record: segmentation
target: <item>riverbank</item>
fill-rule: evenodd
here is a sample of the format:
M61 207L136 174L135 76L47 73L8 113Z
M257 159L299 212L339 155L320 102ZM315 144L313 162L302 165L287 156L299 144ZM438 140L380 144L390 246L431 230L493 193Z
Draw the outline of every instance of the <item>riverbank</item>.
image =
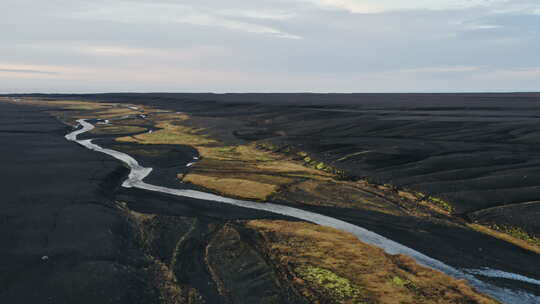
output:
M395 218L404 218L412 219L400 205L393 202L388 202L379 197L379 193L370 193L366 191L359 191L360 195L350 189L335 191L337 185L327 185L331 183L336 184L343 182L339 187L343 187L348 182L339 180L339 176L334 172L329 172L320 168L308 168L302 165L305 161L305 157L301 160L267 151L258 150L256 146L235 145L234 147L229 146L217 145L217 140L200 133L206 130L195 129L191 126L185 125L187 117L177 114L160 114L159 121L167 120L163 115L168 115L172 117L178 117L180 121L175 124L168 124L174 127L164 128L168 133L156 131L142 135L136 135L127 138L142 140L139 144L154 146L162 145L167 142L162 142L158 140L185 139L193 140L199 147L203 147L207 154L201 153L202 160L193 166L193 173L205 176L213 176L219 180L232 173L233 177L233 183L238 183L238 180L248 180L252 177L255 182L264 181L264 184L270 184L277 181L286 181L278 187L279 191L273 191L263 197L278 200L277 193L284 193L287 188L295 185L288 183L291 179L304 186L306 183L318 185L314 189L308 188L304 192L317 193L318 190L322 194L332 191L341 195L321 196L314 200L308 197L307 202L322 202L331 201L334 196L344 197L342 204L352 200L362 202L365 206L360 207L352 206L358 210L364 210L365 212L372 211L371 215L379 220L384 221L384 215ZM142 107L137 107L137 113L131 113L139 118L130 118L136 126L135 120L139 120L141 115L153 117L151 111L159 111L154 109L149 109L147 113ZM448 225L444 223L435 225L431 219L423 223L431 224L424 229L439 229ZM335 211L339 212L338 208L350 207L346 205L335 204L326 206L338 207ZM230 171L237 167L245 168L244 172ZM226 168L219 164L228 163L235 164ZM148 125L152 118L145 117L144 121ZM260 177L264 175L272 175L266 180ZM256 188L254 193L261 194L260 189ZM422 221L415 220L415 225L419 225ZM297 197L306 197L301 192ZM84 114L71 111L70 114ZM321 206L323 203L315 203L315 206ZM214 161L205 163L203 162L210 159ZM104 124L103 128L112 129ZM436 233L431 238L437 239ZM193 174L188 172L184 177ZM103 116L109 118L114 118L114 116ZM292 165L282 165L288 162ZM384 189L378 189L382 194ZM158 134L153 138L151 134ZM291 197L291 193L284 197ZM295 204L302 200L295 200ZM114 127L114 132L119 132ZM267 173L273 171L273 175ZM220 189L212 189L216 192ZM469 232L466 236L472 236ZM198 172L200 168L204 170ZM359 195L356 199L354 195ZM280 199L286 203L285 199ZM410 229L405 226L405 230Z
M2 173L2 198L0 202L0 303L155 303L158 298L158 291L151 283L154 276L146 270L153 265L137 245L136 233L109 195L119 186L119 179L122 175L122 165L113 159L92 152L66 141L63 136L71 130L48 114L49 107L20 105L0 102L0 137Z
M336 233L352 232L351 238L342 242L341 247L346 247L365 240L383 247L386 252L405 253L413 257L409 258L388 255L394 263L403 265L382 269L376 258L377 254L371 251L370 263L364 262L363 273L379 273L378 284L363 286L362 281L356 281L356 285L349 283L357 272L350 272L343 278L334 271L344 272L345 263L330 263L326 260L308 259L299 265L298 261L292 264L282 262L287 259L288 254L278 254L276 258L283 263L277 264L287 268L294 266L298 267L295 271L300 278L292 281L310 280L312 293L302 288L301 293L311 302L318 302L322 300L333 303L345 303L362 301L390 303L400 302L408 297L418 303L433 303L433 301L448 303L460 302L495 303L489 298L482 296L465 284L447 286L453 279L442 276L443 286L436 286L432 292L428 290L433 287L436 276L443 275L434 270L439 270L460 278L465 278L474 286L504 301L514 302L518 298L526 297L526 302L534 299L521 292L515 293L506 289L500 289L480 281L469 275L406 247L359 227L328 217L294 208L267 203L259 203L237 200L192 190L175 189L149 184L143 181L151 172L153 168L143 168L135 159L124 153L100 147L89 140L78 140L77 137L94 129L93 125L82 119L77 121L82 128L65 136L67 140L74 141L91 150L109 155L127 164L131 170L127 180L123 183L124 187L135 188L178 196L213 201L251 209L262 210L312 222L319 225L337 228L333 237L326 235L330 231L323 232L311 223L306 227L308 234L296 236L301 238L291 243L302 243L301 247L293 244L292 249L297 251L304 248L305 242L309 241L308 235L312 238L309 252L315 251L313 257L321 256L316 251L327 251L329 247L334 247L334 252L325 254L349 262L351 248L337 252L336 240L330 244L326 241L336 237ZM273 235L287 234L282 228L292 224L284 222L268 225L259 222L250 224L252 228L262 224L265 228L278 227L270 230ZM225 295L227 291L224 285L234 283L213 278L220 294ZM445 292L443 298L435 291L442 288L459 289L458 293ZM396 286L403 287L406 285L415 291L411 294L405 290L395 291ZM424 280L418 276L418 272L433 274ZM401 275L408 273L405 279L397 276L397 268L403 269ZM391 284L385 284L385 278L394 273ZM215 268L207 261L210 272L215 276ZM219 253L228 257L230 249ZM424 265L430 268L415 265L415 260ZM364 253L367 249L355 248L360 253ZM392 295L399 291L399 295L386 296L390 290ZM313 265L323 264L327 269ZM206 252L213 245L209 242ZM387 255L379 249L379 255ZM351 260L363 260L359 256ZM383 291L379 290L381 286L386 286ZM406 278L413 278L413 283ZM219 241L218 246L224 246ZM296 276L289 274L288 278ZM360 282L362 290L358 289ZM231 276L228 272L224 276Z

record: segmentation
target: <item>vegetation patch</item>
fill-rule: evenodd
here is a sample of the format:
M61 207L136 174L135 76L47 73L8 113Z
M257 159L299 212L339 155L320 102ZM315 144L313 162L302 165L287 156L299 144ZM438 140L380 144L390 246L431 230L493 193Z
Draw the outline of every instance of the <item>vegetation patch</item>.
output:
M329 270L313 266L303 266L295 269L296 273L304 280L312 285L316 288L323 288L334 300L341 301L358 296L361 292L353 286L349 280L338 275Z
M519 227L515 227L506 225L501 225L493 224L488 226L491 227L489 228L508 234L513 237L523 240L537 246L540 246L540 238L537 237L530 234L523 229Z
M392 279L392 283L398 286L405 287L410 284L411 284L411 282L407 280L403 279L398 276L394 276Z
M198 150L201 159L187 174L177 176L182 180L225 195L248 199L265 200L280 189L300 179L328 180L332 178L334 174L318 169L324 169L327 165L315 164L313 168L303 166L289 157L260 149L255 144L241 145L226 145L209 137L203 128L187 126L186 122L190 117L184 114L167 113L154 115L150 118L159 130L153 132L117 138L117 142L136 142L142 144L178 144L192 146Z
M416 198L417 203L431 208L441 213L452 214L455 210L451 203L441 198L432 196L418 191L412 190L397 190L399 195L404 198L412 199Z
M261 200L265 200L277 190L280 186L276 185L268 184L246 179L236 178L224 178L194 173L183 176L183 181L192 183L225 195L238 197L239 195L243 198Z
M326 303L430 303L447 304L478 303L485 304L498 302L476 291L464 281L457 280L432 269L418 265L412 258L402 255L388 255L380 248L360 242L354 235L335 229L307 223L275 220L253 220L246 223L247 227L261 233L262 245L268 255L297 289L313 302Z
M189 145L194 146L211 144L216 142L201 133L202 129L195 129L178 125L174 125L168 122L157 123L157 127L161 129L151 133L140 134L128 137L121 137L116 140L120 142L136 142L144 144L168 144Z
M441 208L446 211L450 213L454 212L454 207L449 202L444 200L440 198L434 197L429 197L429 201L430 201L436 204Z
M322 161L316 160L314 156L305 151L299 151L289 146L279 146L269 142L260 142L255 146L259 149L278 152L281 154L301 160L303 162L304 166L332 174L337 178L342 178L345 176L345 172L333 166Z

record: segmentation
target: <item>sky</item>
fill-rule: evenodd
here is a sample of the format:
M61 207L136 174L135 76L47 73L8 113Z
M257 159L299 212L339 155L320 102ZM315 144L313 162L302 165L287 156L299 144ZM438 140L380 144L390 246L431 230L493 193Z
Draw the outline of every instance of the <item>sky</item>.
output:
M119 92L459 92L540 91L540 0L254 0L198 0L194 1L170 0L0 0L0 93L59 92L72 93Z

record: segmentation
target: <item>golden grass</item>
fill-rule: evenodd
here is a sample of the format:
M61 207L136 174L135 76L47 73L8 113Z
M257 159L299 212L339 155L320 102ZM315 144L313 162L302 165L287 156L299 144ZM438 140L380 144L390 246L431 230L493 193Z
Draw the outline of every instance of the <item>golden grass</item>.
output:
M260 149L258 142L245 145L225 145L206 134L204 129L188 126L190 117L186 114L168 113L154 114L150 119L161 129L150 134L142 134L117 138L118 142L135 142L143 144L175 144L188 145L197 149L202 159L185 175L178 176L183 180L223 194L246 199L255 199L264 200L277 193L278 189L283 191L286 200L288 190L295 191L299 189L293 184L307 182L303 186L315 184L311 189L316 192L320 183L327 183L322 191L329 192L329 195L320 194L313 204L374 210L387 213L396 213L395 206L389 206L388 202L381 203L381 199L369 200L367 195L350 196L351 200L341 199L333 199L332 195L340 192L340 186L347 187L347 192L353 192L350 188L356 186L335 183L335 187L328 187L327 182L335 181L337 175L307 164L303 161L296 161L293 156Z
M61 107L65 109L74 110L96 110L105 109L113 106L113 104L105 103L100 103L83 101L71 100L70 101L64 100L54 100L56 101L48 100L25 99L25 103L26 102L37 105L53 106L57 106Z
M248 199L265 200L276 191L279 187L276 185L263 183L246 179L234 178L226 178L197 174L188 174L183 179L183 181L192 183L220 193L226 195L245 198Z
M207 159L223 161L233 161L240 160L241 155L236 151L237 146L196 146L197 150L202 157Z
M115 139L120 142L135 142L143 144L169 144L188 145L197 149L202 159L188 174L179 176L183 180L222 194L241 198L263 200L276 193L277 190L300 179L307 179L328 180L332 178L332 174L303 166L282 155L257 149L255 144L227 146L218 141L211 138L206 134L204 129L191 127L184 124L190 117L184 114L172 113L155 114L152 119L160 130L148 133L122 137Z
M201 130L178 125L174 125L168 122L157 123L157 127L161 129L153 132L134 136L117 138L117 141L122 142L136 142L144 144L166 144L189 145L194 146L211 144L217 142L200 134Z
M78 110L83 111L98 110L107 108L113 106L113 104L101 103L83 101L71 100L44 100L37 98L17 98L18 102L14 102L8 98L5 98L0 101L12 102L19 104L33 105L40 106L59 107L70 110Z
M459 303L474 303L485 304L497 302L488 297L477 292L464 281L457 280L439 272L419 265L409 257L402 255L389 255L377 247L360 242L354 235L330 228L303 222L264 220L254 220L246 223L246 226L261 233L269 255L278 265L293 277L292 282L298 289L314 303L386 303L390 304L407 303L434 303L438 304ZM317 270L306 273L305 269L310 267ZM333 278L325 281L324 277Z
M506 233L498 231L482 225L476 224L467 224L468 227L479 232L486 234L499 239L513 244L524 249L540 254L540 248L539 246L521 239L512 236Z

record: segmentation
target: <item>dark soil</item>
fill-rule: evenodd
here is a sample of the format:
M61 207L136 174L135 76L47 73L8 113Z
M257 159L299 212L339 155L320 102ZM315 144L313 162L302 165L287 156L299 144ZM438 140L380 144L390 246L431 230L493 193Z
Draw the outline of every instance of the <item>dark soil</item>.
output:
M149 283L148 274L142 270L150 263L137 247L134 229L109 197L111 191L119 185L122 168L118 162L67 142L62 136L70 130L38 108L17 106L2 103L0 114L0 137L2 177L2 196L0 212L0 239L2 243L0 251L0 303L150 303L157 299L156 289Z
M216 137L230 143L257 140L264 140L283 145L290 145L345 171L351 179L365 178L374 183L388 184L441 198L451 203L456 213L465 215L474 212L476 220L483 221L478 210L539 200L540 192L540 93L521 94L118 94L45 96L49 98L75 98L87 100L129 102L190 113L198 117L191 122L205 127ZM505 217L520 217L518 208L504 208ZM532 234L540 234L535 225L519 226ZM538 208L528 210L539 217Z
M0 252L0 303L252 303L257 298L263 303L287 303L280 300L295 297L293 291L275 285L279 280L272 267L253 250L240 253L251 268L242 273L222 255L220 238L231 238L231 230L219 232L227 222L240 219L283 218L262 212L192 199L185 199L119 187L129 172L122 164L105 155L93 152L65 140L63 136L72 130L61 124L41 108L0 103L0 144L4 174L2 180L3 197L0 210L0 238L2 245ZM139 145L115 143L118 149L134 155L143 165L155 167L155 173L148 179L162 185L175 180L171 172L179 173L197 153L190 147L158 145L150 148ZM273 287L266 296L250 290L248 286ZM236 243L243 248L250 248L250 243L235 238ZM163 273L169 270L175 275L173 280ZM260 270L267 273L264 279L259 277ZM101 143L111 144L110 140L104 138ZM218 288L224 281L227 289Z
M0 144L5 191L0 212L0 238L3 242L0 252L0 303L164 303L148 269L155 258L173 269L185 303L253 303L257 296L246 291L264 289L267 303L300 303L293 290L282 289L279 277L240 227L230 224L238 220L262 218L283 218L262 212L192 199L118 187L128 171L115 160L65 141L63 137L69 130L40 109L1 103ZM200 117L191 123L205 126L212 135L227 142L241 143L253 140L263 140L294 147L347 172L349 178L366 178L377 183L387 183L441 197L452 203L457 212L477 221L502 222L522 227L531 233L538 233L538 203L527 204L526 215L523 203L540 199L540 123L540 94L453 95L370 95L248 94L244 95L182 94L114 94L105 95L64 96L68 98L126 102L191 113ZM539 279L540 267L538 255L485 235L439 221L328 207L302 206L307 209L355 223L457 267L493 267ZM197 153L188 147L151 145L157 154L147 154L144 145L113 143L104 138L100 144L129 153L146 165L157 168L148 181L165 186L186 187L175 183L174 175L183 171ZM119 202L129 210L156 217L148 222L138 223L128 215ZM540 295L539 286L498 280L497 284L523 288ZM246 264L241 267L229 255L240 257Z

